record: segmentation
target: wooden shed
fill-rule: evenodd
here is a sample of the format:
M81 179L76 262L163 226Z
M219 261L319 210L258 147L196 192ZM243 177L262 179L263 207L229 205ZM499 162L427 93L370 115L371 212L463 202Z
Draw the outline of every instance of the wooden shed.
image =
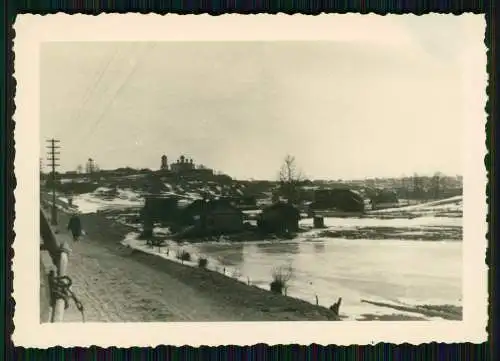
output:
M315 192L315 201L310 204L310 210L326 210L333 209L346 212L364 212L364 199L358 192L345 188L336 188L338 189L319 190Z
M142 237L149 238L153 236L154 223L158 222L170 224L176 220L179 211L178 206L178 200L176 197L154 196L147 196L143 207L140 212L140 218L143 226Z
M244 216L242 211L234 206L229 201L223 200L195 200L184 208L179 214L178 223L182 226L194 226L203 233L212 235L237 232L244 230Z
M379 191L375 194L370 197L370 201L372 205L372 209L380 209L393 207L397 207L399 204L399 200L395 191L389 190L384 189Z
M174 220L177 214L178 210L178 197L153 196L146 196L144 206L141 211L141 216L143 219L147 218L153 222L170 221Z
M299 228L300 212L297 208L290 204L282 202L277 202L263 209L263 210L258 219L258 229L267 233L283 233L296 232Z

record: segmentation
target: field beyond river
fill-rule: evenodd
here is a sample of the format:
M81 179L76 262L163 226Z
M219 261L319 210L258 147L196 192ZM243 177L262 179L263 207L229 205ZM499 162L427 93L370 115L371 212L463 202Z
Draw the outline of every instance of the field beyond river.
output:
M232 241L228 238L183 242L176 242L170 239L169 231L159 225L155 229L155 235L166 240L164 247L151 247L137 237L142 227L136 220L142 197L129 190L121 190L116 200L99 198L99 191L75 197L73 203L83 214L83 226L91 240L98 231L98 239L112 238L114 247L119 244L131 250L135 249L168 264L177 264L176 254L180 251L190 252L192 261L179 266L198 272L197 263L198 258L207 258L209 271L246 288L269 290L273 272L281 268L291 269L291 277L287 291L288 296L305 301L313 307L317 303L324 311L341 297L340 318L351 320L407 320L462 319L462 197L406 207L370 212L360 218L325 218L325 229L312 229L312 219L306 218L301 221L302 232L296 239L286 240L273 238L259 241ZM61 209L69 209L62 196L58 201ZM225 295L232 297L228 287ZM193 276L192 283L201 281Z

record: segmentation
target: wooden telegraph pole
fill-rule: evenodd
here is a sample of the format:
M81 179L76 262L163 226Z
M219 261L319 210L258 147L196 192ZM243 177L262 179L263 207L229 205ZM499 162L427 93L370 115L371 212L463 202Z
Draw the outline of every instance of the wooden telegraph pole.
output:
M51 221L51 225L58 225L57 219L56 196L55 192L56 190L56 167L60 166L56 162L60 160L57 156L61 153L57 149L61 148L58 144L60 141L52 138L46 141L50 144L47 146L48 150L48 156L47 160L49 161L48 165L51 167L52 171L51 175L52 187L52 198Z

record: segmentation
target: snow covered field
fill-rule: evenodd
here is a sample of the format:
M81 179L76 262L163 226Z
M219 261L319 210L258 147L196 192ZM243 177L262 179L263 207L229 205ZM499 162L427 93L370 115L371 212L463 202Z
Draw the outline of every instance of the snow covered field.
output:
M462 217L463 203L463 196L454 196L446 199L414 205L396 208L391 208L387 209L370 211L369 215L377 217L403 217L407 216L416 217L428 216L439 217Z
M121 209L125 210L131 208L142 207L143 203L141 195L130 190L126 190L118 189L116 194L108 195L111 189L102 187L91 193L87 193L75 196L72 201L73 206L77 208L82 213L95 213L99 211L111 209ZM67 204L68 200L67 197L60 196L59 199Z
M73 205L82 213L94 213L105 210L125 210L128 208L135 208L144 206L144 198L142 192L130 189L99 187L94 192L81 194L73 196ZM221 196L223 190L220 186L206 187L199 188L196 184L190 184L190 188L164 183L165 189L159 193L165 196L175 196L179 198L181 202L190 202L194 200L203 198L203 194L207 194L214 197ZM59 195L59 200L65 203L69 202L67 196Z

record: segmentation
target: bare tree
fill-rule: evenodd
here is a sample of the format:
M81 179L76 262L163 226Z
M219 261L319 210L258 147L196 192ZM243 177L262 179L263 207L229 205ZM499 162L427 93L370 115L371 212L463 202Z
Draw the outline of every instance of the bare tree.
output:
M279 174L280 188L282 194L288 203L295 203L298 199L299 187L301 183L305 179L302 173L297 167L295 157L290 155L286 155Z
M79 164L76 169L77 173L79 174L83 173L83 166L80 164Z

